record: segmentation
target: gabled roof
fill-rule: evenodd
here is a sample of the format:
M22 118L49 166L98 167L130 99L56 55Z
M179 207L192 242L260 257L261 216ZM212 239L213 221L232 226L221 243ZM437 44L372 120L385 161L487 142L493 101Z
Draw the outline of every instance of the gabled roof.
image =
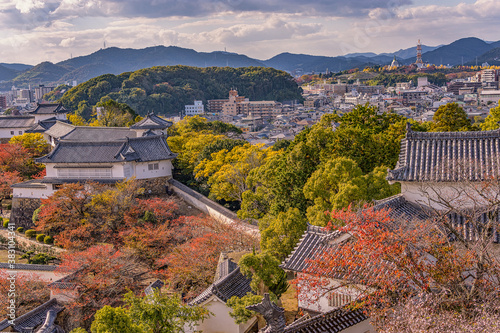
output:
M204 291L190 302L188 303L191 305L195 305L200 304L206 301L211 297L214 296L218 297L221 301L225 302L234 296L241 297L245 296L248 292L252 292L250 285L251 280L246 277L240 272L240 268L238 266L224 277L221 273L221 277L211 285Z
M40 163L111 163L127 161L138 161L142 162L166 160L175 158L176 154L173 154L167 144L164 136L149 136L138 138L132 138L125 141L97 142L85 142L61 140L56 146L51 153L35 160Z
M339 309L335 309L325 313L297 323L292 323L285 328L284 333L335 333L340 332L361 322L368 319L361 309L354 310L350 310L343 308Z
M55 117L51 117L53 118L46 119L35 124L25 132L30 133L44 133L49 130L57 124L65 124L68 126L74 126L68 123L70 122L66 120L59 120Z
M44 132L48 135L55 138L59 138L67 134L72 131L76 128L75 126L69 123L64 122L57 120L54 125Z
M58 138L65 141L93 142L125 141L128 138L134 138L138 136L136 132L125 127L104 127L82 126L77 126L73 128L73 130L69 131Z
M59 304L55 298L54 298L43 304L29 312L19 317L14 320L14 328L16 332L27 333L32 333L34 328L43 324L46 319L48 312L52 310L57 314L63 310L65 310L63 306ZM4 331L6 329L11 326L7 319L0 322L0 331ZM52 331L56 333L56 330Z
M144 291L146 295L149 295L153 293L155 289L160 289L164 286L164 282L163 282L160 280L156 280L147 287L146 287L145 291Z
M129 127L132 129L166 129L171 126L172 126L172 122L163 119L157 116L153 113L148 113L147 116L140 121Z
M35 123L35 118L32 116L0 116L0 128L28 128L32 127Z
M70 112L61 105L63 104L57 103L45 103L41 104L38 104L36 109L27 113L32 114L52 114L62 113L66 113Z
M402 140L399 160L394 170L389 170L387 179L391 181L481 181L493 177L500 178L500 130L469 132L414 132L408 125L406 137Z

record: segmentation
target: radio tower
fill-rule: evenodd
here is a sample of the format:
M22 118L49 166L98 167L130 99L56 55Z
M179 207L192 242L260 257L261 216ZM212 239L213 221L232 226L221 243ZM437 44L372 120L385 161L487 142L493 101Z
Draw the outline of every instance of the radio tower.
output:
M422 54L422 48L421 44L420 39L418 40L417 49L416 64L418 68L419 68L423 67Z

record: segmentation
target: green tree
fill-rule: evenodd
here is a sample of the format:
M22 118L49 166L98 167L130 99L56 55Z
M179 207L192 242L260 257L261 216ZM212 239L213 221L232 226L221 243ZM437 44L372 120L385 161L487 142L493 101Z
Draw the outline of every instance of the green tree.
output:
M499 128L500 116L500 102L499 100L499 104L497 107L491 108L489 113L484 122L480 125L482 130L494 130Z
M470 121L467 116L466 112L456 103L448 103L448 104L440 106L434 115L433 120L433 125L431 130L435 132L468 131L473 130L471 119Z
M141 327L134 323L129 313L126 309L119 307L114 308L110 306L106 305L101 309L96 312L94 321L92 322L91 329L91 333L144 333L145 331Z
M283 275L284 271L279 266L281 262L274 256L267 252L263 252L258 254L252 253L244 255L239 261L239 265L242 273L247 276L253 278L250 285L253 291L262 296L265 292L270 292L279 298L288 288L288 283L283 284L282 280L286 280L286 274Z
M104 102L101 102L97 104L94 112L97 119L90 125L95 126L120 127L124 127L132 125L136 119L137 115L133 109L126 104L117 102L111 99L109 99Z
M308 226L305 218L298 208L290 208L285 212L281 212L276 216L268 215L261 220L259 224L259 228L261 232L261 248L274 256L281 261L285 259L292 251Z
M91 326L91 333L179 333L184 332L186 325L192 328L196 323L205 319L210 315L208 310L200 306L192 306L184 305L178 295L169 296L165 294L161 294L157 289L154 292L143 297L136 297L130 290L124 297L124 307L114 307L106 306L96 312L95 318Z
M262 302L263 296L250 293L246 293L248 294L240 298L236 296L231 297L225 304L233 310L229 313L231 317L235 319L235 324L241 324L245 323L249 320L256 315L256 312L246 309L247 306L256 304Z

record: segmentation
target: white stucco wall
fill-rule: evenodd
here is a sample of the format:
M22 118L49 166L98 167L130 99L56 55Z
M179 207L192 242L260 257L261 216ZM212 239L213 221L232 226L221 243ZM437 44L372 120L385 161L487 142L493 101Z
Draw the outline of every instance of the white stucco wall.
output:
M238 325L229 314L231 310L226 304L213 295L210 299L205 302L202 306L209 310L212 314L209 318L198 324L194 329L206 333L244 333L255 323L257 319L253 318L246 323ZM188 332L195 332L193 331L185 330Z
M467 183L451 182L401 182L401 192L406 200L417 204L431 207L438 210L445 209L442 204L444 201L448 201L456 208L477 208L485 200L481 196L499 199L500 194L496 190L495 186L489 194L486 189L482 187L485 184L478 182L471 182Z
M172 165L171 160L164 160L162 161L155 161L140 163L134 163L134 174L137 179L144 179L161 177L172 176ZM148 170L148 164L158 163L159 166L157 170ZM123 173L123 167L122 170Z
M20 187L13 188L13 197L18 198L47 198L55 192L52 188L52 184L46 184L44 189L38 188L18 188Z
M23 128L25 127L21 128L0 128L0 138L3 139L9 139L13 137L14 136L16 136L24 134L25 130L27 130L27 128ZM11 131L15 132L13 133L15 134L11 134Z

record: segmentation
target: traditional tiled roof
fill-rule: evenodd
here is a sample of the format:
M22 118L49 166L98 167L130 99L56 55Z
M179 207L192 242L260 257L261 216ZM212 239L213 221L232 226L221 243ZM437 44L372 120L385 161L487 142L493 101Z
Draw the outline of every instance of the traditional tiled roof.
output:
M335 333L340 332L359 323L368 319L361 309L354 310L350 310L343 308L341 309L335 309L323 314L320 314L309 319L288 325L284 330L284 333Z
M78 126L73 128L74 129L59 137L60 140L76 142L99 142L120 141L124 141L128 138L136 138L137 134L136 132L124 127L100 127L82 126Z
M63 306L59 304L55 298L54 298L43 304L29 312L19 317L14 320L14 328L16 332L27 333L32 333L35 328L43 324L46 319L48 312L52 310L57 314L63 310L65 310ZM6 318L6 320L0 322L0 331L4 331L6 329L11 326ZM54 330L50 333L58 331Z
M147 116L140 121L129 127L132 129L166 129L171 126L172 126L172 122L163 119L157 116L153 113L148 113Z
M75 289L77 286L76 282L79 271L76 271L66 276L47 285L50 289Z
M35 123L35 118L32 116L0 116L0 128L28 128L32 127Z
M409 125L406 136L402 141L399 159L395 169L388 172L387 179L391 181L480 181L494 177L500 177L500 130L469 132L414 132Z
M48 114L65 113L70 112L61 105L63 104L55 103L45 103L43 104L38 104L36 109L27 113L32 114Z
M413 203L406 200L402 194L398 194L375 202L374 210L383 210L381 209L389 210L389 216L401 220L409 221L417 219L420 220L424 220L429 218L432 212L429 212L423 207Z
M24 182L18 183L11 185L11 188L32 188L45 189L46 187L47 186L42 184L40 179L32 179L34 180L29 180Z
M133 138L125 141L97 142L77 142L62 140L58 143L51 153L35 160L38 162L43 163L111 163L127 161L138 161L142 162L166 160L175 158L176 154L173 154L167 144L164 136L148 136L150 137Z
M160 280L156 280L147 287L146 287L145 291L144 291L146 295L150 295L156 289L160 289L164 286L164 282L163 282Z
M55 270L59 267L55 265L48 265L28 264L22 264L18 263L14 264L14 267L11 267L11 264L5 263L0 263L0 269L8 269L23 270L44 271L53 271Z
M248 292L252 292L250 285L251 280L246 277L240 272L240 268L238 267L228 274L220 278L211 285L204 291L189 303L191 305L195 305L200 304L204 302L214 295L218 297L221 301L225 302L234 296L241 297L245 296Z
M53 117L52 118L46 119L39 122L33 125L32 127L25 131L25 132L30 133L45 133L57 124L64 124L68 126L71 126L67 120L58 120L57 118Z
M328 240L333 237L337 237L341 235L340 232L336 231L332 232L325 228L311 225L308 225L307 229L293 251L283 263L280 267L286 270L297 272L301 272L308 268L309 264L308 261L315 259L317 255L319 255L329 248Z
M57 120L54 125L44 132L48 135L55 138L59 138L67 134L75 129L75 126L71 124Z

